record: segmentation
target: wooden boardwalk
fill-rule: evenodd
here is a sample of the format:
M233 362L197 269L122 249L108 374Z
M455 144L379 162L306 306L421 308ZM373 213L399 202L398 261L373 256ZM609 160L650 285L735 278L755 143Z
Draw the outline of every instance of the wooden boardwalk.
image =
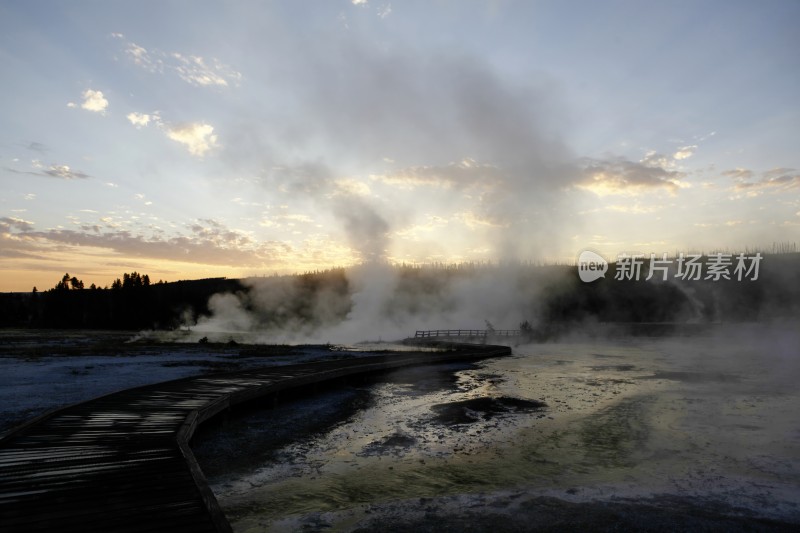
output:
M510 348L499 346L462 346L446 352L405 353L256 369L224 374L211 374L129 389L55 411L31 421L0 440L0 531L7 533L20 531L99 532L222 532L231 530L189 447L189 441L198 425L234 405L274 394L280 391L348 376L412 365L471 360L510 354Z
M454 341L479 340L485 343L488 340L500 340L508 338L517 338L521 336L520 330L473 330L451 329L446 329L442 330L416 330L414 340L452 340Z

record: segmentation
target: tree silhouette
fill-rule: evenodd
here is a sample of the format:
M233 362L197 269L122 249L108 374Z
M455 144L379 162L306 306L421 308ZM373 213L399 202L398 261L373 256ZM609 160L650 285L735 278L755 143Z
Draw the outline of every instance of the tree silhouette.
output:
M75 276L71 276L67 273L65 273L61 280L58 282L52 290L54 291L58 291L79 290L84 288L84 282L76 277Z
M142 275L135 271L129 274L127 273L123 274L122 287L124 289L131 289L144 287L150 285L149 276L147 275L142 276Z

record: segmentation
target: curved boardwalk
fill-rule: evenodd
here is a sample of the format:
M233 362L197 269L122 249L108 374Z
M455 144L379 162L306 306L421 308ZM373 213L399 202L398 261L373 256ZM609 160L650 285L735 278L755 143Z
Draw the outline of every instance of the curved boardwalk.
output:
M189 447L189 441L199 424L234 405L292 388L347 376L411 365L470 360L511 354L506 346L462 346L447 352L406 353L257 369L217 375L205 375L125 390L56 411L33 420L0 440L0 531L153 532L207 532L230 531L230 527L219 507Z

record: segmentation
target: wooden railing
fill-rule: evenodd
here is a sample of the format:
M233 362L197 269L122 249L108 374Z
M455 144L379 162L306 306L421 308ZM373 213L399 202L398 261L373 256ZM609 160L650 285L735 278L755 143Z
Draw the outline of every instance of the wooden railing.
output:
M483 339L497 337L515 337L520 336L520 330L473 330L451 329L443 330L416 330L414 338L437 338L435 337L451 338L456 337L479 338Z

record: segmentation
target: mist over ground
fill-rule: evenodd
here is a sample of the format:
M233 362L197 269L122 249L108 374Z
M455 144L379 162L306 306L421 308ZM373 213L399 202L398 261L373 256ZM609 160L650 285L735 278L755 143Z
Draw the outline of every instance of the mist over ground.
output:
M608 324L705 324L725 322L748 322L798 318L800 309L800 254L767 254L757 280L706 280L688 281L674 278L672 271L669 280L618 280L610 275L591 283L580 282L576 267L515 262L428 266L396 266L375 262L351 268L293 277L250 278L243 281L244 290L213 295L208 302L209 313L190 325L195 337L207 336L224 340L225 334L250 333L260 342L356 342L366 340L399 340L423 329L518 329L523 322L531 324L530 340L546 340L573 333L590 333Z
M763 323L718 325L688 336L591 338L579 337L515 346L513 356L494 358L475 365L428 367L400 370L367 383L355 383L280 408L243 417L197 443L196 452L217 497L236 531L334 530L351 531L384 531L388 524L400 531L644 530L649 531L794 531L799 520L797 479L800 474L797 422L800 330L796 319ZM287 425L296 432L288 438L277 436ZM362 398L358 406L347 405L347 398Z

